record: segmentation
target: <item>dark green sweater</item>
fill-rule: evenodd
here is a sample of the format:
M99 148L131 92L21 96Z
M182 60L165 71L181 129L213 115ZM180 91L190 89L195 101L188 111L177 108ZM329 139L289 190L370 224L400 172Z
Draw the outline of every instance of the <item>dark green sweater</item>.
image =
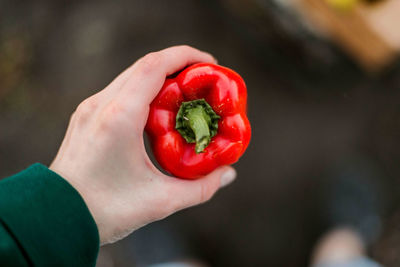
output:
M99 245L99 236L97 227L84 201L77 191L65 180L41 164L35 164L27 169L13 176L0 181L0 266L95 266Z

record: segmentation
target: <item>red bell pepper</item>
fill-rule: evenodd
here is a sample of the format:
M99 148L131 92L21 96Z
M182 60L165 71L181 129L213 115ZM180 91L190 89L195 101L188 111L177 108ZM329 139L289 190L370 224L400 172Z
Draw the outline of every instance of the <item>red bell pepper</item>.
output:
M246 114L247 98L247 91L243 79L235 72L227 68L217 65L205 63L197 63L185 69L174 77L167 78L161 90L150 106L150 110L145 132L149 135L155 157L161 166L167 171L180 178L195 179L208 174L219 166L232 164L236 162L246 149L250 141L251 135L251 128Z

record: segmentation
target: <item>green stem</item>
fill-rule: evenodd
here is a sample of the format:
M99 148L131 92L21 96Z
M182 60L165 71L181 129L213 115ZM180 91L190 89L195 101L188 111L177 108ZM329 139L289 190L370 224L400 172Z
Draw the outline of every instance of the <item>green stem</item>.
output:
M204 112L204 108L202 106L198 106L189 110L187 113L185 117L188 120L189 126L193 132L195 136L196 144L195 149L196 153L201 153L208 145L211 139L209 127L207 121L207 116L209 121L209 116Z
M217 133L219 116L215 113L209 104L203 99L198 99L193 101L183 102L177 114L176 119L176 128L183 138L189 143L196 143L195 148L196 153L201 153L208 146L210 142L212 137Z

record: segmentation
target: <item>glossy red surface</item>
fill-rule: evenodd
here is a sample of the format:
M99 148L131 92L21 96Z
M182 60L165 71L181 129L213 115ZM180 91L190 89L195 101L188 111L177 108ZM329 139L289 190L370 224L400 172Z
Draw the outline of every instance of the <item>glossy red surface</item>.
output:
M200 63L191 66L181 72L174 78L168 78L157 96L152 102L146 127L146 131L150 137L154 154L160 165L171 174L178 177L188 179L194 179L204 176L220 166L235 163L245 151L250 141L251 135L251 128L246 114L247 96L247 90L243 79L235 72L230 69L217 65L205 63ZM175 129L175 121L176 115L182 102L204 98L221 118L218 125L218 133L213 138L203 153L196 154L194 148L195 144L186 143L182 136Z

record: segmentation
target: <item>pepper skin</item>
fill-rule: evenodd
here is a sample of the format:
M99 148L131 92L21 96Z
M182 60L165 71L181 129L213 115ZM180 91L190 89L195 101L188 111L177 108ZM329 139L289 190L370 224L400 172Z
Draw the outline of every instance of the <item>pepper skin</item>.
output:
M173 175L185 179L195 179L208 174L218 167L235 163L247 148L251 137L251 128L246 114L247 102L247 90L243 79L235 72L225 67L207 63L197 63L185 69L174 77L167 78L161 90L151 104L146 130L152 145L154 155L161 167ZM177 130L178 125L187 128ZM188 139L197 143L187 143ZM198 99L203 99L210 105L204 104L203 100ZM181 134L186 134L185 139ZM193 117L193 121L189 120Z

